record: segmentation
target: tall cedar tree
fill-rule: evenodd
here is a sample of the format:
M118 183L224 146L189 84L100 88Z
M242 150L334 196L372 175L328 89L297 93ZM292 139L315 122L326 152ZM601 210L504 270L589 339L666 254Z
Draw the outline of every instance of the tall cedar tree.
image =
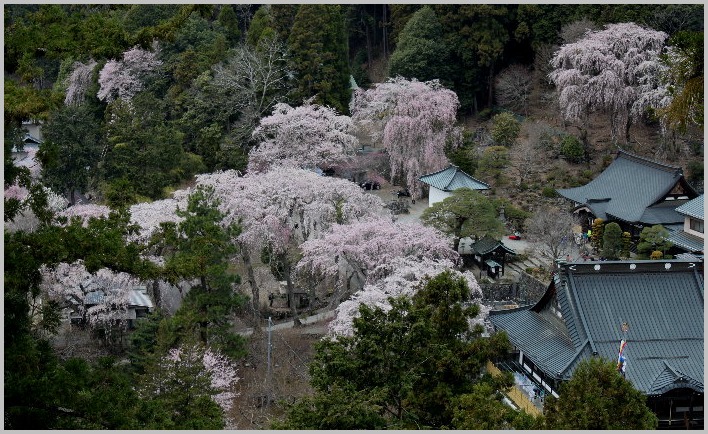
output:
M342 114L348 113L348 106L351 96L347 38L345 24L340 5L324 4L302 4L299 9L294 21L288 42L292 55L292 65L297 81L296 98L302 101L316 95L315 103L332 107Z
M90 107L86 104L75 106L66 106L53 113L44 128L44 141L40 146L39 158L42 163L43 181L60 192L69 192L71 205L75 203L75 191L85 192L95 179L97 166L103 145L100 128L96 127L101 123L92 112Z
M409 79L415 79L422 81L438 79L447 86L450 74L449 67L449 49L443 38L443 29L433 9L429 6L425 6L413 15L404 28L398 39L397 46L390 59L390 71L389 76L394 77L399 75Z

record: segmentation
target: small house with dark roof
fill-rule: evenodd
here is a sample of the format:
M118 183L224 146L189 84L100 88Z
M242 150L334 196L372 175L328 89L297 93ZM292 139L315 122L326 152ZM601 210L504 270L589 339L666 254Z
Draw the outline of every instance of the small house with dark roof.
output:
M483 191L489 189L489 185L474 178L454 165L450 165L448 168L429 174L419 177L419 181L429 185L430 189L429 194L429 206L441 201L450 196L455 189L467 187L474 190Z
M692 253L703 254L705 241L704 234L704 207L703 194L690 201L676 208L676 212L684 216L684 221L681 227L671 232L668 238L674 245L675 248L687 253Z
M505 267L507 260L507 255L516 255L516 252L505 245L500 241L488 236L485 236L476 241L469 237L461 238L458 248L458 252L464 260L469 257L480 269L480 279L482 271L486 271L488 276L494 278L504 275Z
M559 195L573 201L576 205L575 212L583 217L583 229L587 229L595 218L600 218L606 221L615 221L626 231L630 232L633 236L638 236L644 226L662 225L666 227L670 225L683 224L684 217L676 211L677 207L699 195L686 180L680 167L672 166L654 161L620 150L615 159L601 174L584 186L556 190Z
M600 357L613 361L617 360L621 338L625 338L626 377L637 389L648 396L647 403L659 418L661 427L684 426L684 420L689 420L694 428L703 428L704 358L704 286L702 261L667 260L663 261L614 261L562 263L543 297L534 305L490 312L489 318L496 331L505 330L514 349L508 360L496 362L499 367L525 374L541 388L556 396L560 383L569 379L580 361L590 357ZM628 327L625 332L621 326L626 323Z

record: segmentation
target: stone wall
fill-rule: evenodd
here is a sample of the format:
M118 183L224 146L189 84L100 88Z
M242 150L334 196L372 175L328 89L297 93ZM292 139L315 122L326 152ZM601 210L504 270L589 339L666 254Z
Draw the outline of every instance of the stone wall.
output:
M510 283L480 283L484 300L496 302L507 301L513 302L521 305L532 304L538 301L546 291L548 284L544 283L524 272L520 272L518 282Z

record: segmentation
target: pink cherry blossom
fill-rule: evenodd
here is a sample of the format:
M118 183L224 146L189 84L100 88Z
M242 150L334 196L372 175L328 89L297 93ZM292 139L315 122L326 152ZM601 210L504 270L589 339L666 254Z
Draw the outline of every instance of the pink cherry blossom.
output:
M303 168L328 167L347 160L353 155L359 142L353 134L353 126L351 118L337 114L334 109L307 102L303 105L295 108L283 103L276 104L272 115L261 119L259 128L258 126L252 135L261 142L249 153L248 172L265 172L273 165Z
M333 278L340 291L351 292L358 290L365 284L372 283L395 272L394 258L410 258L421 261L425 259L459 261L459 255L452 248L452 240L436 229L417 223L393 222L389 219L378 218L344 225L334 225L331 231L320 238L307 241L301 245L302 257L296 268L300 274Z
M328 334L333 337L344 336L350 336L354 333L353 319L359 316L359 308L363 304L373 308L377 307L387 312L391 307L388 298L401 296L412 297L426 280L437 275L449 269L455 277L463 277L470 288L471 301L477 303L480 307L480 314L471 321L470 325L481 324L488 327L488 315L490 308L482 303L482 292L480 287L471 272L467 271L463 273L454 270L454 264L447 260L435 260L428 258L420 260L410 257L397 257L390 262L392 272L385 277L368 284L358 291L349 299L341 303L335 311L335 318L329 323Z
M137 46L125 52L123 52L123 61L109 60L100 71L98 80L100 87L97 96L100 100L110 102L118 98L129 100L143 89L145 80L147 76L155 71L162 63L157 57L156 52L140 49Z
M554 69L549 76L559 90L559 101L562 114L568 120L583 121L589 112L606 111L611 114L613 137L617 137L627 129L631 118L637 119L642 115L647 107L667 104L668 93L666 88L659 82L665 68L661 65L659 58L668 35L666 33L644 28L633 23L607 24L604 30L589 32L578 41L561 46L550 62Z
M461 142L461 131L455 125L459 99L453 91L446 89L436 80L426 82L410 81L398 77L376 85L368 90L356 89L350 107L355 124L371 137L373 143L381 143L389 155L391 183L401 176L414 198L420 198L422 194L421 184L416 180L422 175L439 170L447 166L449 162L444 152L446 147L453 149L457 148Z
M78 104L84 101L88 88L91 83L91 75L97 63L92 59L90 59L87 64L76 62L73 65L73 70L67 79L67 87L65 99L65 105L71 105Z
M169 387L178 387L187 388L198 387L198 382L193 378L183 378L176 374L181 370L193 374L196 370L197 380L202 379L208 381L213 390L211 397L222 409L225 413L229 411L233 405L233 400L238 394L235 390L235 386L239 379L236 368L228 358L217 351L210 348L204 348L198 345L192 345L171 349L166 356L162 359L160 373L162 377L154 379L159 392L167 391ZM203 393L200 389L195 393Z

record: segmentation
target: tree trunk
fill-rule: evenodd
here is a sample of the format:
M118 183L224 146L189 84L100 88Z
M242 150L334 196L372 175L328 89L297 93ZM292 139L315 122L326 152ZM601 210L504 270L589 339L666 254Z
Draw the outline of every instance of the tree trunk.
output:
M493 88L494 90L493 84L494 84L493 80L494 68L492 63L489 68L489 74L488 78L489 82L488 87L488 107L491 108L493 107Z
M255 278L255 275L252 263L250 259L250 252L245 246L241 246L242 259L247 271L247 277L250 287L251 285L252 296L251 305L254 317L254 330L261 331L260 304L259 297L260 291Z
M284 271L286 278L286 284L288 300L288 304L290 308L293 319L294 327L299 327L303 325L299 319L297 310L296 301L294 295L294 286L292 282L291 270L291 266L290 262L287 258L283 258Z
M631 119L629 116L626 123L624 134L625 136L625 144L628 145L629 145L630 139L630 132L629 134L631 123Z

